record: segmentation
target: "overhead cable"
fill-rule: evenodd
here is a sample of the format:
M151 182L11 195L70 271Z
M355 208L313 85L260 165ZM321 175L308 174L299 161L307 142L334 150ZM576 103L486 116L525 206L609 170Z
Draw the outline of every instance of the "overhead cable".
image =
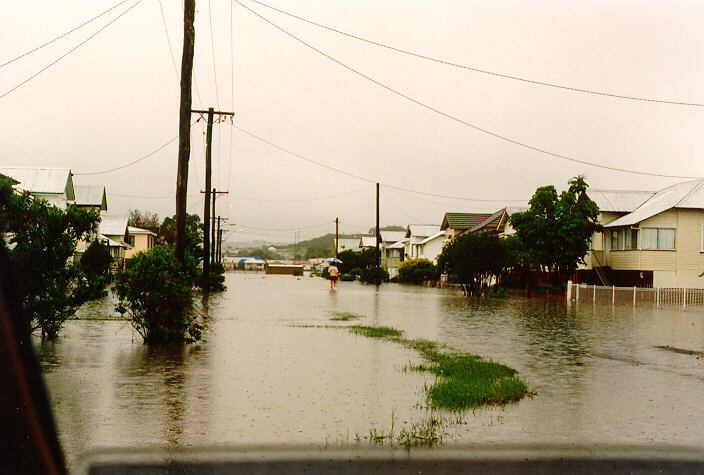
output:
M645 172L598 164L553 152L515 140L497 133L470 123L438 109L397 90L345 64L326 53L289 32L255 11L243 4L238 0L232 0L261 19L295 40L351 72L385 89L390 92L433 112L444 117L506 142L556 158L593 167L626 173L658 177L684 179L693 179L701 177L662 174Z
M59 62L73 52L93 38L103 31L113 23L142 2L144 0L136 0L138 1L120 14L87 38L72 48L67 52L43 68L7 91L0 95L0 99L5 97L40 74Z
M391 50L396 52L445 65L472 71L488 75L537 85L544 86L575 92L636 101L675 105L686 106L703 107L704 103L689 102L649 98L598 91L530 79L482 69L436 58L406 50L371 40L324 25L277 8L257 0L249 0L255 3L267 8L304 22L329 31L351 38L376 46Z
M107 13L125 3L130 0L122 0L116 4L111 7L79 25L68 31L26 52L20 55L1 64L0 63L0 68L10 64L49 45L81 28L86 25L96 20Z

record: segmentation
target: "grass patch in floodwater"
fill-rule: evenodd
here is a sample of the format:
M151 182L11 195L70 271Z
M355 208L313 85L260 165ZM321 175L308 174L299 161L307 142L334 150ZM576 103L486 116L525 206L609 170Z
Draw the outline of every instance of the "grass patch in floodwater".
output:
M74 317L67 319L70 320L93 321L128 321L129 319L130 318L122 317L103 317L97 316L99 317Z
M353 326L345 326L344 328L348 329L352 333L373 338L393 339L396 340L402 335L402 332L396 329L389 327Z
M485 360L477 355L447 351L442 351L436 342L422 339L413 340L401 338L402 331L388 327L356 326L344 326L349 332L373 338L378 338L400 343L419 352L431 364L410 365L411 370L431 372L438 376L436 382L426 388L427 403L431 408L457 410L471 409L486 405L500 405L517 401L530 394L526 384L516 376L516 370L500 363Z
M354 320L362 318L364 318L364 316L352 313L346 312L335 312L333 313L334 317L333 317L329 320L336 321L347 321Z

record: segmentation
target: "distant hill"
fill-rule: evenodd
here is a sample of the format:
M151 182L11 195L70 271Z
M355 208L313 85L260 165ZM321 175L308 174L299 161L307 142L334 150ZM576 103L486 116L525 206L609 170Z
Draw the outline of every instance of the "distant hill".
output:
M301 249L306 248L305 258L328 257L332 256L332 244L335 236L332 232L324 235L304 241L298 242L298 248ZM348 238L353 238L357 239L361 237L361 234L339 234L339 239Z

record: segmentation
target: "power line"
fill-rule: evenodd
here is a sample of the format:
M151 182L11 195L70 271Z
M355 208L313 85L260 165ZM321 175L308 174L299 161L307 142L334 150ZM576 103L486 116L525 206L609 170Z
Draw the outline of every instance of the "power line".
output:
M415 191L408 191L394 188L386 185L386 188L399 193L404 193L404 196L418 201L439 206L446 207L450 206L448 202L443 203L424 199L414 195L415 194L426 194ZM523 204L528 203L528 200L508 200L498 199L496 200L482 200L486 202L507 203L521 203ZM451 206L457 208L470 209L475 210L477 206L467 206L452 204ZM438 196L442 198L457 200L464 200L463 198L430 194L430 196Z
M659 174L632 170L598 164L551 152L547 150L518 141L483 128L451 115L399 91L345 64L289 32L240 2L239 0L232 0L255 15L290 37L349 71L385 89L390 92L437 114L486 134L521 147L560 159L594 167L599 168L633 174L667 178L688 179L701 178L699 177Z
M277 8L257 0L249 0L262 6L296 19L323 29L373 45L418 58L450 66L493 76L537 85L550 87L569 91L636 101L686 106L703 107L704 103L686 102L647 98L635 96L618 94L579 88L575 87L541 81L495 72L444 60L413 52L371 40L324 25Z
M411 220L411 222L421 222L421 220L419 220L413 217L408 214L393 201L383 189L382 188L382 193L387 200L399 211L407 218Z
M86 25L96 20L107 13L125 3L130 0L124 0L120 2L88 20L70 30L18 56L1 64L0 63L0 68L10 64L49 45L81 28Z
M316 201L335 198L357 193L368 190L369 186L363 188L337 194L310 198L284 199L271 199L234 195L233 198L252 201L271 202L303 202ZM123 194L108 192L108 195L122 197L129 197L145 199L159 199L174 198L175 192L173 194L161 195L141 195Z
M0 96L0 100L14 91L54 65L96 36L108 27L113 23L135 7L143 1L141 0L136 0L138 1L94 33L72 48L67 52L52 62L48 65L18 84L1 95Z
M333 221L329 221L315 225L301 226L290 228L268 228L252 226L237 223L237 227L240 227L250 229L265 231L293 231L316 228L328 225L335 222Z

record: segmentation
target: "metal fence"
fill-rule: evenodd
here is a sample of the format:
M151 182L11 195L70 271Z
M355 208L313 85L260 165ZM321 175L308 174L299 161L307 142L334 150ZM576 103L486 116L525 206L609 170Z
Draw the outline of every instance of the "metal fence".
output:
M612 305L651 305L657 307L677 307L685 309L689 308L700 309L704 308L704 289L680 288L657 288L601 286L582 284L574 284L568 280L567 291L567 301L578 303L594 303Z

